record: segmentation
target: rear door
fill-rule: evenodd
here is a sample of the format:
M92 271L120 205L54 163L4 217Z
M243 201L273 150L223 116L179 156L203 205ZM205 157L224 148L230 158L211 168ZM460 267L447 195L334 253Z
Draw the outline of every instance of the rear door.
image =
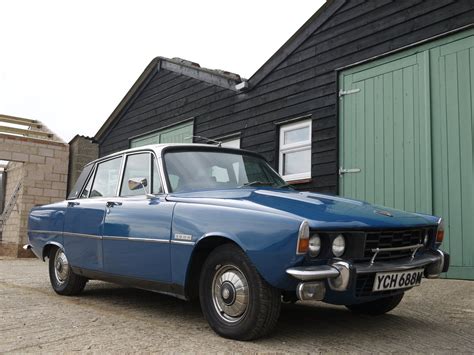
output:
M116 194L119 179L122 157L121 156L98 163L93 174L89 178L88 182L79 196L75 199L68 200L63 234L65 251L72 266L78 267L90 270L103 270L102 247L102 238L104 218L107 201Z
M173 208L175 203L166 201L163 194L161 181L156 160L152 152L134 152L126 156L125 164L119 197L108 201L109 205L106 210L103 240L104 264L105 272L128 277L158 282L167 283L171 282L170 257L170 237ZM147 185L145 189L129 190L128 180L132 178L147 178ZM155 194L156 198L147 198L146 191Z

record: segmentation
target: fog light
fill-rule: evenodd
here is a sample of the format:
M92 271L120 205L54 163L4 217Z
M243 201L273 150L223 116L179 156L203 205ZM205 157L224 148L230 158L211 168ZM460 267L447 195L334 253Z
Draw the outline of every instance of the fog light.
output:
M305 282L298 284L297 289L297 295L298 299L303 300L315 300L319 301L323 300L325 295L326 289L325 285L323 281L318 281L314 282Z
M334 255L334 256L339 257L343 255L345 250L345 239L343 235L341 234L339 234L334 240L332 244L332 251Z
M321 240L319 236L319 235L316 234L312 236L309 241L309 253L311 257L315 257L319 255L321 248Z

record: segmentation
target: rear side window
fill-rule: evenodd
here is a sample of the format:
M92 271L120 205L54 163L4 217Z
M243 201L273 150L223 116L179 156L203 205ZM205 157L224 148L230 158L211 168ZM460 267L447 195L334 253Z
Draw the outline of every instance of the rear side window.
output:
M68 197L68 199L75 199L79 197L79 194L82 188L92 169L94 165L95 164L90 164L86 166L85 166L75 184Z
M118 157L98 164L94 180L89 197L111 197L116 195L117 185L118 185L120 172L122 158Z

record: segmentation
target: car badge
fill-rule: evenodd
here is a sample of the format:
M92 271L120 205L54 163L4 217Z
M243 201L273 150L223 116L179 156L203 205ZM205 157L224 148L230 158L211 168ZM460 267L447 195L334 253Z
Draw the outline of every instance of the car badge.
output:
M393 217L393 216L390 212L383 210L374 210L374 213L389 217Z

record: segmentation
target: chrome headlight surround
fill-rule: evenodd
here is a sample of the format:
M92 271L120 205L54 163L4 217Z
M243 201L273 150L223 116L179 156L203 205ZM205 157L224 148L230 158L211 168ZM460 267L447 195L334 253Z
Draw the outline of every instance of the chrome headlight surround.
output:
M334 239L331 246L332 252L334 256L339 257L343 255L345 251L346 245L345 238L343 234L338 234Z

